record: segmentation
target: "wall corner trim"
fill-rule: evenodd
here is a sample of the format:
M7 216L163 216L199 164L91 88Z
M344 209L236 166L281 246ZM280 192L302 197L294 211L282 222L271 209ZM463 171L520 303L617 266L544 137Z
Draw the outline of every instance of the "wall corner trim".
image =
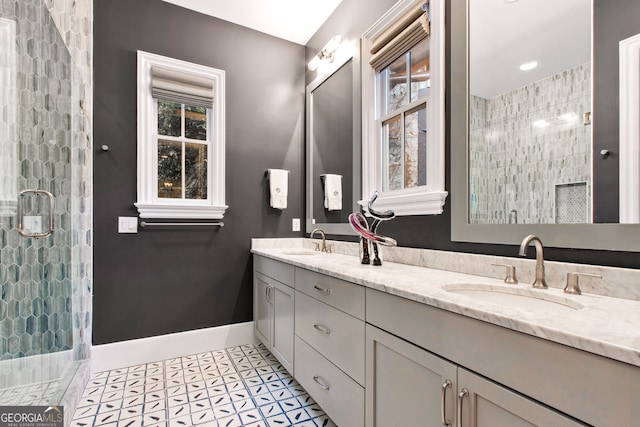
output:
M235 324L183 332L152 337L92 346L91 373L133 366L182 356L223 349L229 347L246 344L256 343L253 321Z

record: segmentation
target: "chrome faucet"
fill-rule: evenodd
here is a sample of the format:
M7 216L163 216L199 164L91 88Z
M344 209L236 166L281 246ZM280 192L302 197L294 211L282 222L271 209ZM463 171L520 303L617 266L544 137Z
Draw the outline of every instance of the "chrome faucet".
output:
M322 238L321 248L319 244L320 243L316 243L316 247L315 250L317 251L328 252L327 246L326 243L326 237L324 232L320 229L315 229L310 233L310 238L313 238L316 232L320 233Z
M523 240L520 247L519 256L526 256L526 251L531 242L533 242L535 246L536 250L536 270L535 279L532 285L534 288L547 289L548 287L545 280L544 259L542 242L537 236L533 235L527 235Z

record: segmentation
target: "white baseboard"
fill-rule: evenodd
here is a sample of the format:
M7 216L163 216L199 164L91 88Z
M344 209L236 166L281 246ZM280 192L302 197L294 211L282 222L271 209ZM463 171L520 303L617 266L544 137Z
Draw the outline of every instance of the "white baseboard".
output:
M241 323L159 336L93 346L91 361L91 373L127 367L182 356L216 350L239 345L258 342L254 335L253 322Z

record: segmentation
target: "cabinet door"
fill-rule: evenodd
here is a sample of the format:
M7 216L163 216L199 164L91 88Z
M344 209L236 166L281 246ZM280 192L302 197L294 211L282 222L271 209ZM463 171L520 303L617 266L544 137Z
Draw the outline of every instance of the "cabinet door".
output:
M270 279L256 272L254 274L254 293L253 297L254 327L254 331L256 336L267 348L271 348L271 341L273 322L273 312L270 297L272 293L270 283Z
M366 371L366 427L408 426L430 426L455 425L455 414L456 366L422 349L372 326L367 324L366 329L367 360Z
M459 397L458 403L462 419L461 427L489 427L502 426L517 427L550 426L556 427L571 426L582 426L586 425L575 421L567 416L551 409L499 385L459 367L458 374L458 387Z
M293 374L294 346L294 289L276 281L271 281L272 291L271 290L274 314L272 344L271 351L287 370Z

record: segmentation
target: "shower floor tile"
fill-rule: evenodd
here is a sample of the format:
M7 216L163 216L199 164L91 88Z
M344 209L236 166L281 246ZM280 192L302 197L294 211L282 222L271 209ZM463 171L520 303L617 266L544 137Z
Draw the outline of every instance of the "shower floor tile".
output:
M331 427L336 426L317 404L262 344L251 344L215 351L175 358L157 362L93 374L72 419L71 427L202 426L211 427L256 426L288 426Z
M61 383L58 379L56 381L33 384L10 388L0 389L0 406L23 405L29 406L40 405L46 405L53 400L54 395L56 394Z

